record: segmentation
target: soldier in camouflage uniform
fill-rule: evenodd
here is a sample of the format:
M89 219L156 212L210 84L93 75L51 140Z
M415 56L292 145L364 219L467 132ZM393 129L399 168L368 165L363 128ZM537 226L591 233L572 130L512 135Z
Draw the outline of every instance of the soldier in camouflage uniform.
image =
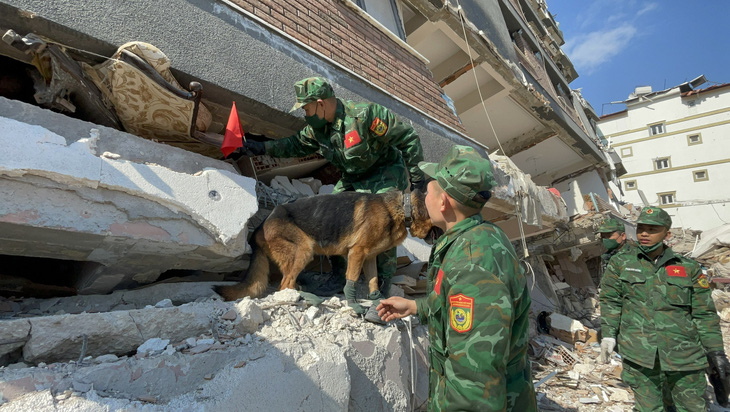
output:
M433 224L445 231L433 247L429 261L427 297L415 300L393 297L381 301L377 308L384 322L417 313L421 322L429 326L429 347L430 365L428 410L433 411L537 411L529 359L527 354L530 298L525 277L514 249L502 230L482 218L480 211L491 195L490 190L495 184L490 160L482 158L472 147L454 146L438 164L422 162L419 166L428 175L436 179L428 183L426 205Z
M663 241L670 237L671 218L662 208L644 207L637 221L638 247L617 254L610 261L602 280L600 296L602 329L601 358L605 363L616 346L623 359L622 380L632 388L635 396L635 411L663 411L662 392L670 394L678 411L703 411L707 408L704 396L706 385L704 370L709 365L723 376L730 373L730 364L725 356L720 328L708 281L697 262L674 253Z
M602 244L607 252L601 255L602 263L602 272L605 272L605 270L611 257L621 251L627 243L624 224L616 218L608 218L601 221L600 225L596 232L600 236Z
M301 157L317 153L321 155L341 171L342 177L335 187L333 192L354 191L368 193L382 193L392 189L404 191L409 187L409 175L412 190L416 188L425 190L424 175L418 167L418 162L423 160L423 150L417 133L412 126L401 121L385 107L374 103L356 103L337 99L331 86L323 77L311 77L295 83L296 102L290 111L303 108L308 125L296 134L279 140L262 143L251 140L245 141L243 150L250 155L266 154L273 157ZM378 275L381 283L380 292L368 297L377 302L381 295L388 296L392 277L396 270L396 247L377 256ZM348 302L355 302L355 287L349 280L344 289ZM344 272L344 259L336 257L332 259L335 272ZM368 314L368 320L381 321L374 312ZM363 309L357 304L356 309Z

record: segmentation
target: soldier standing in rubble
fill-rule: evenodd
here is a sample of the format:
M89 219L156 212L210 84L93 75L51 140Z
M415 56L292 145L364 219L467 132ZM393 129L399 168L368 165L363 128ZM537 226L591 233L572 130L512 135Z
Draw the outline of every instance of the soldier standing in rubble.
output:
M724 351L718 316L712 299L708 281L697 262L674 253L663 241L670 237L671 218L662 208L645 207L637 220L638 247L615 255L610 261L602 279L600 296L602 329L601 360L607 362L615 347L623 358L622 380L632 388L635 396L635 411L663 411L663 392L671 395L674 405L681 411L705 411L707 406L704 395L706 387L705 370L708 366L723 378L730 375L730 365Z
M529 329L528 313L531 301L527 283L515 251L505 233L495 225L483 219L480 212L491 195L490 189L495 185L491 162L483 158L471 147L455 146L438 164L421 162L420 167L426 174L435 179L429 182L425 203L433 224L446 232L435 242L429 261L427 297L414 300L394 296L381 301L377 311L385 322L411 315L418 315L421 322L429 326L429 352L430 362L428 411L512 411L529 412L537 410L530 364L527 353Z
M606 253L601 255L602 263L602 272L605 272L609 259L622 250L627 243L624 224L616 218L608 218L601 221L600 225L596 232L600 236L603 247L606 249Z
M353 191L371 193L381 193L393 189L404 191L409 187L409 175L411 190L417 189L425 190L424 175L418 167L418 162L423 160L423 152L419 137L412 126L401 121L385 107L374 103L358 103L337 99L328 81L320 76L304 79L295 83L296 102L290 112L303 107L308 125L295 135L275 141L260 142L249 140L245 141L243 151L249 155L268 155L274 157L301 157L317 153L321 155L341 171L342 177L335 187L333 192ZM374 309L380 297L389 295L391 280L396 270L396 247L377 256L377 266L380 283L380 293L376 292L368 297L375 302ZM355 285L348 280L343 293L356 310L363 311L362 306L356 305ZM334 273L344 274L345 263L343 258L335 256L332 260ZM381 322L374 310L365 315L368 320Z

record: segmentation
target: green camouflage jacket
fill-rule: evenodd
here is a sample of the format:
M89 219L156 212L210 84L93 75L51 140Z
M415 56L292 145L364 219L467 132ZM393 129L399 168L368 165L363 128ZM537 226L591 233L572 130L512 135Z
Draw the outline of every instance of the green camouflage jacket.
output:
M334 121L321 130L313 130L309 125L293 136L265 143L266 153L274 157L301 157L315 153L319 153L342 172L342 179L334 191L350 190L380 192L393 186L404 191L408 186L407 169L413 183L424 179L423 173L418 167L418 162L423 160L423 151L417 132L409 125L402 122L386 108L374 103L356 103L349 101L343 102L338 99L336 115Z
M527 352L528 342L528 314L531 301L525 278L511 243L500 229L477 214L460 222L440 237L431 252L428 275L428 296L416 300L419 317L422 323L429 325L430 348L429 410L490 411L518 410L522 412L536 411L536 401Z
M636 248L636 243L627 239L624 243L617 248L611 251L605 253L601 255L601 264L602 274L606 270L608 263L612 257L620 252L624 252L631 248Z
M702 369L708 365L704 351L723 351L723 345L718 316L711 296L708 281L697 262L674 253L670 248L666 247L655 263L637 248L631 248L614 256L610 261L602 279L600 293L602 336L617 338L617 351L625 358L644 367L653 368L658 350L661 371L685 371Z

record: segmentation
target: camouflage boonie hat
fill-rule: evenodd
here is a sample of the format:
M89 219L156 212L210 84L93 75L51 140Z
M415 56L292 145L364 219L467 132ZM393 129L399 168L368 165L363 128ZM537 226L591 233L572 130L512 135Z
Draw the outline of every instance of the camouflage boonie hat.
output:
M606 233L621 232L625 232L625 228L623 223L617 219L611 218L606 218L600 222L600 224L596 232L599 233Z
M672 220L668 213L662 209L657 207L644 207L641 211L639 217L636 222L638 224L647 224L652 225L663 226L667 228L667 229L671 228Z
M476 208L481 208L487 201L489 197L489 190L496 185L490 160L483 158L473 147L454 145L438 164L419 161L419 168L430 177L435 178L446 193L465 206Z
M290 111L291 112L311 102L314 102L320 99L323 100L334 96L334 92L328 81L321 77L310 77L296 82L294 86L296 97L296 102Z

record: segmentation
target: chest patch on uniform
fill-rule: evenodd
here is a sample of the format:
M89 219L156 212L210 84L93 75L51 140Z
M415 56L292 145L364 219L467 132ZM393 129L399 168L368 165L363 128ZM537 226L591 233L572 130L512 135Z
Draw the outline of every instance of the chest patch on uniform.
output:
M345 146L346 148L350 148L355 145L359 144L361 141L361 139L357 131L358 130L352 130L352 131L346 134L345 137Z
M705 288L705 289L709 288L709 282L707 278L703 273L702 275L700 275L697 281L700 287Z
M666 270L668 276L681 277L687 277L687 275L684 267L682 266L668 266L667 265Z
M471 330L473 322L473 309L474 299L461 294L449 297L450 309L450 325L457 333L464 333Z
M370 126L370 130L375 134L378 136L382 136L387 132L388 128L387 124L381 120L382 119L376 117L373 121Z
M434 292L438 295L440 295L442 279L443 277L443 271L439 268L434 286Z
M642 269L634 268L627 268L624 270L631 272L639 272L640 274L641 270Z

